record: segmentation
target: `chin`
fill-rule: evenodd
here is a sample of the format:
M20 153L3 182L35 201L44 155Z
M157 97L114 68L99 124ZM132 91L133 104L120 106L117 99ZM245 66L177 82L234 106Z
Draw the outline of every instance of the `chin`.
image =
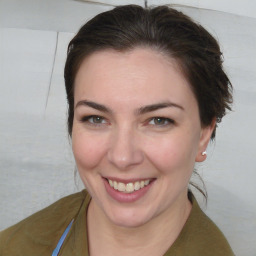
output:
M112 212L109 216L109 218L112 223L117 226L125 228L134 228L142 226L149 221L150 218L149 218L145 212L144 213L138 210L132 209L124 209L122 210L114 213Z

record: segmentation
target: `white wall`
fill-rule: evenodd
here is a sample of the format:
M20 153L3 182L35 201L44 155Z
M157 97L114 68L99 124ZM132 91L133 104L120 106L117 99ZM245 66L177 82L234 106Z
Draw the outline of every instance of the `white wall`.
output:
M213 11L217 11L244 16L256 18L256 1L252 0L242 0L244 1L238 0L148 0L147 2L149 6L150 5L170 4L179 6L199 8Z
M0 167L0 230L8 226L62 197L78 190L74 176L74 165L66 130L66 106L63 73L67 44L79 27L92 16L111 7L106 5L91 4L68 0L0 0ZM198 167L206 183L209 195L207 213L222 229L238 256L256 256L256 206L255 201L256 193L254 163L256 144L255 130L256 126L256 15L256 2L246 0L242 9L240 1L213 1L179 0L179 4L195 6L195 8L178 7L208 28L219 40L225 56L225 66L235 89L234 94L235 101L234 111L225 117L217 132L217 142L210 147L207 161ZM130 1L113 0L103 2L113 4L135 3ZM168 1L149 1L148 4L169 3ZM143 6L144 1L135 1Z

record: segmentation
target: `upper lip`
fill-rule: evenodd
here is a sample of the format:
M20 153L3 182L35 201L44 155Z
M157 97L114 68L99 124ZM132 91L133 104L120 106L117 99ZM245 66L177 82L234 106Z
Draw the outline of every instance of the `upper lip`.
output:
M148 178L150 177L144 178L133 178L125 179L114 177L107 176L103 177L103 178L114 181L119 182L121 182L125 184L132 183L139 181L152 180L156 178Z

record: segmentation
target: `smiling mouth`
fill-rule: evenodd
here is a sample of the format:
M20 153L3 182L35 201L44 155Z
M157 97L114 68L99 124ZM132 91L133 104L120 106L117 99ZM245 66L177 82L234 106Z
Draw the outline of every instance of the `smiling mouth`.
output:
M126 184L122 182L115 181L108 179L107 180L108 182L111 187L120 192L127 193L132 193L141 189L150 184L151 180L149 179L144 180L140 181L130 182Z

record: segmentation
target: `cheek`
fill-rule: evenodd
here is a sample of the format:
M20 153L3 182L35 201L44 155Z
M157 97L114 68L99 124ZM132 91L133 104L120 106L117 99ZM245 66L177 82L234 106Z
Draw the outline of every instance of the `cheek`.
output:
M187 137L183 135L184 136L170 136L170 138L166 137L162 139L153 140L145 146L147 156L150 160L157 168L160 171L167 174L177 172L181 174L185 172L190 173L193 169L195 161L196 151L196 144L191 139L191 137Z
M81 132L77 131L73 131L72 136L72 146L73 152L79 171L89 170L92 169L99 164L104 155L106 150L104 144L104 140L100 137L102 136L95 136Z

